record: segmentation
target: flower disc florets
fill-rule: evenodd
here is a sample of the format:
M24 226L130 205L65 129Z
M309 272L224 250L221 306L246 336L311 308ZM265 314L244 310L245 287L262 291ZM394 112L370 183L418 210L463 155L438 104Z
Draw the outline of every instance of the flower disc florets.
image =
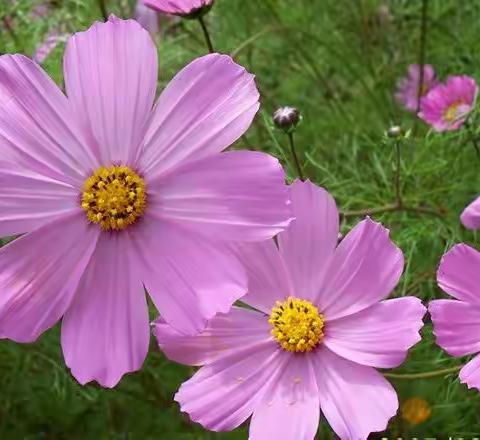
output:
M93 223L99 224L102 229L106 231L115 230L121 230L134 223L143 215L146 205L146 188L145 181L136 173L130 168L126 166L112 166L108 167L99 167L85 182L83 188L82 203L82 207L86 212L88 219Z
M271 333L282 348L287 351L294 352L308 352L313 350L319 343L323 337L324 318L315 306L308 301L299 299L289 296L285 302L276 301L276 305L272 310L270 315L269 322L273 328Z

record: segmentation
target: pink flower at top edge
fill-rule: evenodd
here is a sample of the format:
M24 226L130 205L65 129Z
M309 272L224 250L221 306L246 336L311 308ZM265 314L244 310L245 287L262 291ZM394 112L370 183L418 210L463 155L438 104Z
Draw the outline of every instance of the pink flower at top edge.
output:
M409 65L407 76L398 82L397 89L395 96L396 101L408 111L413 112L417 112L419 87L420 79L420 65L416 64ZM434 70L432 66L428 64L424 65L422 86L420 92L422 97L426 94L434 87L438 84Z
M318 427L321 411L336 434L344 440L366 439L370 432L386 430L388 420L397 413L398 402L395 390L376 368L398 367L405 359L408 349L420 340L419 334L425 309L418 298L408 297L385 300L397 284L403 270L403 255L390 239L388 230L368 218L357 225L338 245L339 215L333 198L324 190L309 182L296 181L291 188L291 198L295 219L287 230L278 235L278 249L273 241L239 247L237 251L245 266L249 277L249 292L242 300L254 310L235 307L229 313L217 315L202 334L192 337L181 335L161 318L156 322L154 331L160 347L170 359L185 364L203 366L193 377L181 386L175 398L192 420L213 431L227 431L237 427L253 414L250 424L250 439L313 440Z
M435 87L431 90L421 99L421 103L419 117L432 126L435 131L440 132L457 130L463 125L468 115L475 105L476 98L478 91L478 87L474 79L465 75L463 76L452 76L448 78L445 84L441 84Z
M466 207L461 216L461 221L464 226L468 229L475 230L480 229L480 196L475 200L470 205Z
M458 244L443 256L437 274L437 281L440 288L454 299L438 299L430 302L429 307L437 344L452 356L459 357L475 354L477 355L462 368L459 375L461 382L467 384L469 388L480 389L480 336L477 330L480 326L480 252L464 244Z
M150 7L158 12L165 14L181 16L189 16L194 15L199 12L203 9L209 9L213 4L215 0L142 0L146 6Z
M160 31L159 24L159 14L155 11L144 4L142 0L138 0L136 5L135 10L134 18L147 30L152 34L156 34Z
M226 55L212 54L196 59L177 74L154 103L158 76L157 51L149 34L136 21L111 18L105 23L95 23L89 30L75 34L68 41L64 59L65 95L35 62L21 55L0 56L0 143L3 149L0 164L0 236L23 235L0 250L0 334L18 342L33 342L45 331L62 319L61 342L66 363L80 384L95 380L104 386L113 387L125 373L140 369L145 358L150 339L149 320L144 286L165 320L183 334L197 334L217 312L227 312L234 301L247 292L246 272L229 248L229 242L266 240L284 229L292 219L284 173L278 161L265 153L244 151L221 152L247 131L259 107L259 95L252 75Z

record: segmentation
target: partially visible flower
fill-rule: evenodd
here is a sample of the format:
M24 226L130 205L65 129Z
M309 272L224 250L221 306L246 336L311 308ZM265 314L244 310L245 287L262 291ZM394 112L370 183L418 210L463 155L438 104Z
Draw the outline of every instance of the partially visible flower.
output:
M277 109L274 113L273 118L274 123L277 128L287 131L294 129L300 121L301 117L300 113L298 109L294 107L285 106Z
M475 230L480 229L480 196L476 200L466 207L461 216L461 221L464 226L468 229Z
M47 36L47 37L38 47L35 52L33 56L33 60L39 64L43 64L52 51L56 48L59 43L66 42L70 34L59 34L58 32L54 32Z
M430 418L432 411L430 406L426 400L418 397L414 397L407 400L402 404L401 409L401 415L402 419L412 425L418 425L424 422Z
M31 10L31 14L32 18L36 19L40 19L45 18L45 17L48 13L50 9L50 2L46 0L44 0L38 2L34 4Z
M234 307L229 313L217 315L201 335L191 337L180 334L161 319L156 322L154 332L160 346L169 358L180 363L203 366L193 377L181 386L175 398L191 419L214 431L227 431L237 427L252 415L249 440L281 439L286 440L313 440L317 431L321 412L339 437L346 440L366 439L371 432L384 430L398 408L398 398L392 386L375 368L393 368L403 363L409 348L419 341L425 307L418 298L404 297L387 300L402 274L404 262L402 253L389 238L388 230L368 218L360 223L338 244L339 214L334 200L325 190L311 183L296 180L290 188L293 211L296 218L287 230L277 235L278 249L273 240L240 247L237 251L245 266L249 277L249 292L242 300L253 309Z
M475 105L476 98L478 91L478 86L473 78L466 76L452 76L447 79L445 84L438 85L428 92L428 94L421 99L421 103L419 117L430 125L438 132L457 130L463 125L468 115Z
M259 108L259 94L252 75L226 55L212 54L196 59L180 71L165 88L154 105L158 74L157 50L148 32L133 20L121 20L113 16L105 23L97 23L69 38L63 59L66 96L37 64L23 55L0 56L0 143L2 150L0 165L0 236L23 235L0 250L0 335L20 343L32 342L62 319L61 340L65 361L80 384L95 380L106 387L114 387L125 373L141 369L149 346L150 330L145 288L164 319L183 334L197 334L217 312L226 312L247 290L246 271L230 249L232 242L267 240L285 228L292 219L284 173L277 159L262 152L240 151L222 152L246 132Z
M144 4L142 0L138 0L135 9L134 18L147 30L152 34L157 34L159 31L159 14L155 11Z
M214 0L143 0L145 5L161 13L193 18L208 12L213 5Z
M458 244L443 256L437 274L437 280L439 287L454 299L442 299L430 301L429 310L433 324L433 332L436 337L436 343L452 356L460 357L474 354L478 354L461 369L459 377L462 383L466 383L468 387L480 390L480 354L480 324L480 252L465 244Z
M409 65L407 76L399 81L397 87L397 91L395 94L395 98L399 104L403 106L408 111L413 112L417 112L420 75L421 70L420 65L416 64ZM423 78L422 85L420 89L420 96L424 96L434 87L438 84L434 70L431 65L425 64L423 71Z

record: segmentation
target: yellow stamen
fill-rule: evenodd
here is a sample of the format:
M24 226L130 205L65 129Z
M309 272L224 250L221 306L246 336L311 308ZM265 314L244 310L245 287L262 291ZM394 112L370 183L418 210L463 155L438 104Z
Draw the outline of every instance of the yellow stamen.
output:
M420 424L424 422L430 418L432 412L430 407L427 401L418 397L414 397L409 399L404 402L401 408L401 415L403 419L412 425L416 425Z
M270 315L269 322L273 328L271 332L278 343L284 350L291 352L310 352L317 346L323 337L324 318L313 304L308 301L299 299L293 297L289 297L283 302L277 301L276 305L272 310Z
M136 173L130 168L126 166L112 166L108 167L101 167L94 172L84 183L81 205L90 221L99 225L104 231L115 230L121 230L136 222L143 215L146 205L146 188L145 181Z
M443 116L444 120L445 120L450 123L452 123L456 121L461 115L458 114L458 107L464 104L463 100L458 100L453 103L444 111Z

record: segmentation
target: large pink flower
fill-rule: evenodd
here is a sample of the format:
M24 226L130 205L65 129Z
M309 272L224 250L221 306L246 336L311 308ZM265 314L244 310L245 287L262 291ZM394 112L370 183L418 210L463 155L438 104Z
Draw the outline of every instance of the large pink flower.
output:
M470 205L466 207L461 216L461 221L464 226L468 229L475 230L480 229L480 196L475 200Z
M233 302L245 293L247 281L243 267L227 248L226 241L251 241L267 239L282 230L289 222L290 212L284 174L277 160L261 152L233 151L221 153L247 130L259 106L254 78L228 56L213 54L197 59L181 71L164 90L153 109L157 80L157 51L149 35L136 21L112 18L106 23L95 23L88 31L76 34L68 41L64 66L66 98L36 63L18 54L0 57L0 143L2 150L0 165L0 236L28 233L0 250L0 334L19 342L31 342L62 318L62 345L66 362L81 384L95 379L104 386L114 386L124 373L141 368L149 342L149 322L143 285L166 320L179 331L190 334L198 333L218 311L227 312Z
M291 188L291 198L296 219L287 230L278 235L278 249L273 241L244 246L238 251L249 273L249 292L243 299L253 310L235 307L227 314L218 314L200 336L185 337L161 320L157 321L154 330L160 346L171 360L192 365L204 365L191 379L183 384L175 398L193 420L214 431L232 430L253 414L250 426L250 439L312 440L317 430L321 410L331 426L342 439L364 440L370 432L384 430L390 418L396 413L398 405L396 393L388 381L373 367L388 368L399 366L405 358L408 349L420 339L419 333L425 309L418 298L406 297L383 301L397 284L403 269L403 254L391 241L387 230L379 224L367 219L359 224L337 245L339 226L337 209L333 199L326 191L310 183L296 181Z
M463 125L469 113L473 109L478 91L478 86L473 78L466 76L453 76L448 78L446 84L441 84L435 87L426 95L421 100L419 116L421 118L430 125L438 132L457 130Z
M417 111L421 69L419 64L413 64L409 66L407 76L398 82L397 89L395 96L396 101L408 111L413 112ZM423 78L422 85L420 88L420 96L424 96L434 87L438 84L433 66L427 64L423 66Z
M213 4L215 0L143 0L144 4L157 11L166 14L182 16L193 16L198 13L208 10Z
M430 302L429 309L432 319L437 344L444 349L451 355L458 357L480 353L480 252L464 244L458 244L445 254L440 264L437 275L437 280L440 288L450 295L455 300L435 300ZM480 390L480 355L478 354L475 358L466 364L460 372L461 382Z

